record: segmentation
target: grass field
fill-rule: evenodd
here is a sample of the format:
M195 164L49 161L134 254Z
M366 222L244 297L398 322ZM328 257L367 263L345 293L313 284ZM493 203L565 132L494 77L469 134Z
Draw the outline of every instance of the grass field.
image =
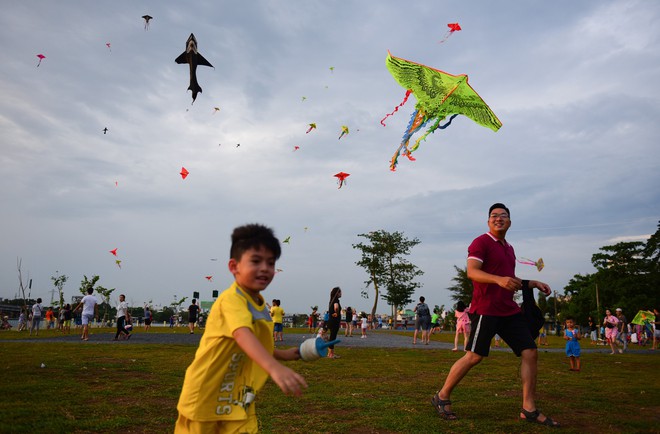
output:
M471 371L452 396L459 421L442 421L430 405L430 398L460 353L443 350L356 348L342 347L340 359L289 363L291 367L302 374L310 385L302 398L285 397L270 380L257 398L257 410L262 433L430 433L441 432L476 433L547 432L549 428L539 427L517 420L520 401L519 361L512 353L496 352ZM176 407L185 369L193 358L196 345L56 343L41 341L58 334L42 330L40 337L27 342L16 341L26 333L8 332L0 333L3 399L0 405L0 432L79 433L87 432L162 433L171 432L177 415ZM538 405L543 411L563 424L562 433L613 433L660 432L660 356L648 351L638 354L615 355L584 353L582 373L569 372L565 356L560 352L539 351ZM563 348L562 339L550 337L550 348ZM453 335L445 333L433 338L446 343L453 339ZM153 328L150 333L171 333L170 329ZM110 329L94 329L93 333L112 333ZM187 329L177 329L177 333L187 333ZM287 333L305 332L286 329Z

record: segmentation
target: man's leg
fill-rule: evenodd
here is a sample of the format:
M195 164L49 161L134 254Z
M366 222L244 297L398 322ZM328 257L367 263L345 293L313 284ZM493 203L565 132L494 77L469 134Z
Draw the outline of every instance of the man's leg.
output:
M453 390L471 369L482 361L483 357L469 350L464 356L459 359L453 364L442 388L438 393L438 397L443 400L449 400ZM447 410L451 411L451 407L448 405Z
M524 349L521 354L522 361L521 364L521 373L523 400L522 408L528 412L533 412L537 410L535 402L535 398L537 377L537 366L538 354L537 349ZM548 418L543 414L539 414L537 419L541 424ZM522 412L519 417L524 418L524 414Z

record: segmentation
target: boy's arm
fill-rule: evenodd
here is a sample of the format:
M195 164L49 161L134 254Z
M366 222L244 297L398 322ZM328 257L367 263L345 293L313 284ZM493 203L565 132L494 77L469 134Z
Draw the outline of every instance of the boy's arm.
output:
M299 397L302 393L301 388L306 388L307 384L302 376L277 361L265 348L250 329L246 327L242 327L237 329L233 332L233 336L240 348L254 361L267 372L270 376L285 394L292 394Z

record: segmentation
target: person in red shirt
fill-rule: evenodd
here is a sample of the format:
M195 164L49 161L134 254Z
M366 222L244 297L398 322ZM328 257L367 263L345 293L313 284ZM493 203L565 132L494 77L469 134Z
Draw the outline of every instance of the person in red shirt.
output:
M471 369L488 356L492 338L497 334L507 343L517 356L521 357L522 407L519 417L522 420L558 428L559 424L543 414L537 409L535 401L537 369L537 348L528 323L514 299L514 293L522 289L524 283L530 288L537 288L547 296L552 292L547 284L535 280L523 281L515 275L515 267L516 259L513 247L506 241L505 236L511 225L509 209L501 202L490 206L488 218L489 232L476 238L468 248L467 274L473 283L473 296L469 313L472 326L465 355L454 363L441 389L431 399L432 404L442 418L450 420L458 419L452 410L450 396L453 390Z

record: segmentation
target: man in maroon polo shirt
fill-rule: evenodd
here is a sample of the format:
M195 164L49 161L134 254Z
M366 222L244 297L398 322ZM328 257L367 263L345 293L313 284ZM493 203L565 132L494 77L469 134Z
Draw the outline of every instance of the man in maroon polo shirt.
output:
M535 396L537 369L537 348L527 322L514 298L514 293L522 288L524 282L514 274L516 259L513 247L504 238L511 224L509 209L502 202L490 206L488 222L489 232L476 238L468 248L467 274L473 283L473 296L470 309L471 331L465 355L454 363L441 390L436 393L431 400L434 407L442 418L452 420L458 419L451 408L450 394L453 390L470 370L488 356L491 341L495 334L499 334L521 360L521 374L523 397L520 419L527 421L555 427L560 425L536 409ZM524 281L531 288L537 288L547 296L552 292L547 284L534 280Z

